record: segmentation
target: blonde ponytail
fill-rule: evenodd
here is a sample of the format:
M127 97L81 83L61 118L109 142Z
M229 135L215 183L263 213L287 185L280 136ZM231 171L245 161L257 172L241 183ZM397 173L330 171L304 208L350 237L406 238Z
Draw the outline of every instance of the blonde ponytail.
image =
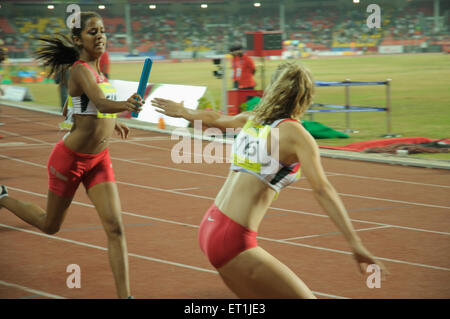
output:
M270 124L276 120L282 118L290 118L299 119L311 104L314 91L314 84L312 76L309 70L299 64L291 62L287 62L278 66L272 77L272 81L270 85L265 91L262 99L255 111L255 122L261 124Z

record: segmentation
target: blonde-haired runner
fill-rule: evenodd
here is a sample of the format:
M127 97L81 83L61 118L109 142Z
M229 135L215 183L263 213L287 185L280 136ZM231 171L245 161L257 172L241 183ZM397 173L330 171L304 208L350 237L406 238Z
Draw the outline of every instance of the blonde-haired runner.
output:
M152 102L159 112L172 117L181 117L190 121L201 120L205 126L218 128L224 131L228 128L243 128L233 143L230 173L212 205L205 214L200 226L198 239L200 246L227 286L240 298L316 298L308 286L289 268L258 245L256 237L261 222L272 202L281 189L300 179L300 170L307 178L314 192L315 197L348 241L362 273L365 273L365 265L376 264L385 272L385 267L365 248L350 222L347 212L337 193L328 180L321 164L318 146L312 136L304 129L299 120L311 103L315 84L310 73L305 67L296 63L288 62L280 65L275 72L270 85L266 90L260 103L255 110L232 116L223 115L217 112L202 110L192 110L184 107L182 103L156 98Z

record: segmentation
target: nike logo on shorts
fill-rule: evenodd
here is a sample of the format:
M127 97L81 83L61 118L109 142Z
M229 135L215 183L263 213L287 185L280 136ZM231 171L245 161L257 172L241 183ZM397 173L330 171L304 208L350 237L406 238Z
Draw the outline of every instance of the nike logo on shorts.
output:
M210 217L208 217L208 221L213 221L215 220Z

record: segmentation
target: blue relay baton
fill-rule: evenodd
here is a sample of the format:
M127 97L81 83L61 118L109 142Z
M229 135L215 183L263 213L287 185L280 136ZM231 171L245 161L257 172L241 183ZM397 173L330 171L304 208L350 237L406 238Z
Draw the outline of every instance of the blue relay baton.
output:
M145 91L147 87L149 77L153 62L151 58L146 58L144 64L140 79L138 88L137 92L143 100L145 93ZM132 112L131 115L133 117L138 117L138 113Z

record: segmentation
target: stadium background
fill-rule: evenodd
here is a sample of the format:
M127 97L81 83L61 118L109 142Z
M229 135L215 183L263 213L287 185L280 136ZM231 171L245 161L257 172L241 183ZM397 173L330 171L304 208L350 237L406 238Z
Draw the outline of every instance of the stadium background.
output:
M430 138L447 138L450 118L446 109L450 101L448 86L450 35L449 28L449 2L437 0L412 0L378 1L381 11L381 28L368 28L366 21L371 13L366 10L371 1L340 0L336 1L232 1L142 1L138 0L120 1L76 1L83 11L92 10L101 14L105 22L108 39L107 49L112 62L110 78L137 82L143 58L150 56L157 62L149 82L207 86L208 90L203 108L221 109L222 82L211 75L215 68L211 61L211 56L227 53L227 48L234 43L245 43L245 32L264 30L281 30L283 35L283 59L298 59L312 70L316 80L339 81L350 79L356 81L382 81L392 78L392 121L393 133L403 136L422 136ZM75 1L1 1L0 13L1 43L9 58L3 65L3 83L19 83L31 92L34 101L24 103L44 108L57 109L59 104L56 86L34 62L32 52L38 43L30 38L60 32L67 32L65 21L70 12L66 12L67 6ZM385 114L377 113L351 114L351 122L354 132L349 139L328 139L318 141L322 145L344 145L354 142L380 138L386 131ZM351 101L355 105L385 106L386 101L384 87L352 87ZM279 62L280 57L262 59L254 58L257 65L257 89L263 89L263 83L268 83L271 72ZM317 88L316 102L322 103L345 104L343 87L327 88ZM345 130L344 114L316 114L313 119L337 130ZM449 159L447 154L419 154L415 156ZM34 76L27 79L16 76L19 71L34 71ZM227 84L231 90L231 79Z
M379 46L392 45L404 45L404 52L440 52L448 49L449 42L448 23L450 6L448 2L436 0L420 1L415 0L377 1L382 10L382 28L368 28L365 21L369 15L365 9L372 2L366 1L355 3L351 0L325 1L276 1L272 0L260 1L261 7L253 6L258 1L198 1L166 0L144 1L139 0L121 1L20 1L2 1L0 28L11 58L29 57L35 45L28 37L35 35L48 35L49 33L66 30L65 21L67 5L73 3L79 4L83 10L91 10L99 12L104 18L108 34L108 51L112 53L130 53L167 58L174 55L173 51L199 52L198 56L205 56L209 52L225 51L232 43L245 41L244 32L262 30L282 30L284 40L299 41L306 51L313 50L349 51L353 48L367 52L377 52ZM202 8L200 4L207 4L208 8Z
M75 2L84 10L95 10L105 18L112 62L110 75L112 79L138 81L144 57L155 57L150 82L206 86L212 108L221 109L222 81L212 75L216 68L209 55L224 54L229 44L242 40L246 31L284 29L286 59L296 59L311 69L316 80L331 81L382 81L392 78L392 131L404 137L420 136L439 139L448 138L450 118L450 76L448 1L375 1L381 8L381 28L368 30L366 7L373 1L283 1L260 1L261 7L255 7L253 1L66 1L0 1L0 36L8 56L2 66L2 80L28 89L34 100L14 103L17 107L7 106L0 100L0 180L8 185L9 193L44 207L46 199L47 159L53 144L66 133L58 130L60 108L57 86L32 59L31 52L36 44L29 39L34 35L51 35L56 31L65 31L66 5ZM374 154L365 154L362 162L326 156L321 148L322 161L328 177L344 201L351 219L369 249L386 264L392 274L380 289L369 289L357 271L345 241L317 203L305 178L283 192L271 208L260 234L261 245L298 273L320 298L446 298L450 297L449 270L449 153L382 157L396 162L392 165L366 160ZM197 246L197 225L219 189L229 169L229 164L174 163L169 157L176 141L167 134L133 129L128 140L112 139L111 150L120 193L129 249L132 288L136 298L233 298ZM25 224L4 209L0 213L0 298L115 298L114 284L107 259L105 234L93 207L84 191L80 189L61 230L56 236L48 236ZM351 127L356 130L348 139L319 139L319 145L345 145L354 142L379 139L386 130L384 112L351 114ZM385 106L384 86L351 87L351 104ZM318 87L315 102L345 104L343 87ZM315 120L337 130L345 129L345 114L315 114ZM82 267L82 289L67 288L67 265L74 263ZM271 71L282 61L278 57L265 60L267 84ZM443 165L448 170L406 166L413 160L426 167L430 163ZM256 78L260 89L261 59L255 59L258 66ZM16 307L15 313L26 308L36 310L36 304L32 307ZM18 75L22 71L33 73L30 77Z

